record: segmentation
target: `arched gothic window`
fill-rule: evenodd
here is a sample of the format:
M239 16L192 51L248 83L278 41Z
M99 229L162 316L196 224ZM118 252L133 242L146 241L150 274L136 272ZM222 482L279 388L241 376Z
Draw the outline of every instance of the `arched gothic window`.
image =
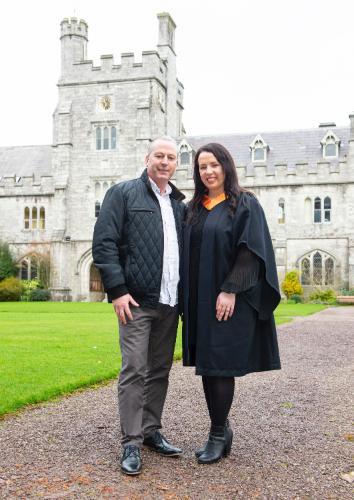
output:
M281 198L278 202L278 223L282 224L285 223L285 200Z
M93 292L104 292L103 287L99 272L97 268L93 263L90 268L90 291Z
M20 262L19 270L20 269L19 275L20 279L25 280L38 279L39 275L39 271L40 261L37 256L33 255L23 258Z
M314 250L300 259L300 271L301 283L302 285L323 286L333 286L335 278L335 259L325 252L320 250Z

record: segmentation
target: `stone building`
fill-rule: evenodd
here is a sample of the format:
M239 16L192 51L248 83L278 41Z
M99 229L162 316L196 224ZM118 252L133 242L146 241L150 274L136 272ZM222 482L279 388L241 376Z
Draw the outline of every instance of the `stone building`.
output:
M159 31L157 51L142 52L142 62L136 63L132 53L121 54L120 64L115 64L112 55L101 55L101 66L95 67L87 57L88 26L84 20L64 19L61 24L61 74L58 84L58 103L53 116L53 145L0 148L0 239L9 242L17 258L22 278L37 277L39 266L50 259L52 297L56 300L101 300L103 296L99 275L92 263L91 246L93 228L105 192L113 184L140 174L148 144L155 136L169 134L180 141L180 160L175 180L187 196L191 196L193 154L199 145L212 141L219 141L229 148L235 158L241 183L254 191L264 207L273 239L280 280L288 269L299 268L305 289L315 286L335 288L354 287L354 115L348 128L338 128L330 122L312 130L202 137L185 137L182 122L183 86L176 77L176 57L174 47L175 25L168 13L158 14Z
M272 237L276 257L279 280L283 279L287 271L294 269L299 271L305 293L310 292L314 287L335 289L354 288L354 115L351 115L349 128L337 128L334 123L322 123L317 129L218 136L189 137L182 139L180 150L180 165L177 175L178 186L184 191L192 190L192 162L193 152L201 145L213 141L220 142L228 148L234 157L237 168L240 184L254 192L264 208Z
M22 278L36 277L41 260L50 256L52 297L58 300L93 300L101 297L99 275L92 264L91 245L93 228L105 191L114 183L140 175L148 145L152 138L162 134L178 137L182 134L183 85L176 79L176 58L174 50L175 23L167 13L158 14L159 30L157 51L143 51L141 63L134 62L134 53L122 53L120 64L115 64L112 55L101 55L101 65L97 68L86 57L88 34L88 27L85 21L72 18L61 22L61 74L58 84L58 102L53 119L53 145L47 146L0 148L0 239L10 242L20 264Z

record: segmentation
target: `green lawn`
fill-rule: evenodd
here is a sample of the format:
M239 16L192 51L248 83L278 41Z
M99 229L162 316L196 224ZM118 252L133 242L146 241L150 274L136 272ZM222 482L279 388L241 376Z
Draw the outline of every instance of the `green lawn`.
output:
M27 404L48 400L56 396L70 392L76 389L114 378L118 373L121 361L117 333L117 321L110 304L104 303L59 303L0 303L0 415L14 411ZM276 311L276 320L278 324L288 321L294 316L311 314L320 310L323 306L312 304L281 304ZM180 328L175 351L175 359L181 359L181 333Z
M294 317L299 316L305 316L310 315L323 310L326 306L318 304L298 304L284 303L280 303L275 312L276 324L280 324L291 321Z

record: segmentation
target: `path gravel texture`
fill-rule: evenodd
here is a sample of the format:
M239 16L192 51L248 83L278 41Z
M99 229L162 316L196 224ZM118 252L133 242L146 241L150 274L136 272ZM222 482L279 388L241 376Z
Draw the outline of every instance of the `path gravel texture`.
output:
M208 429L208 419L202 392L201 381L191 368L183 368L179 362L175 364L171 373L169 394L164 413L164 432L170 441L183 448L183 456L179 458L164 458L144 449L142 453L144 468L140 477L126 477L119 470L120 437L117 413L116 383L78 393L51 403L29 409L0 421L0 499L45 498L94 499L98 498L141 499L348 499L354 497L353 486L341 476L354 470L352 460L353 444L351 379L353 358L354 307L328 308L317 315L299 319L278 328L283 369L279 371L250 375L236 380L236 393L230 419L234 430L234 443L230 457L214 465L197 465L193 450L204 442Z

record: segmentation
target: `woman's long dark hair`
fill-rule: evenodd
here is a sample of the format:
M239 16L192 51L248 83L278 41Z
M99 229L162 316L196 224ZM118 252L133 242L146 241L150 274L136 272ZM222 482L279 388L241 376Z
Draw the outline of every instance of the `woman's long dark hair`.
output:
M209 143L199 148L194 159L194 172L193 176L195 185L195 189L194 194L189 204L187 220L188 223L192 224L196 222L198 213L200 209L204 195L208 193L208 191L201 179L199 171L199 157L202 152L208 152L213 154L222 167L225 176L224 187L224 191L228 199L230 209L232 213L236 210L237 200L241 192L248 191L239 185L235 164L231 155L227 149L222 145L218 143Z

